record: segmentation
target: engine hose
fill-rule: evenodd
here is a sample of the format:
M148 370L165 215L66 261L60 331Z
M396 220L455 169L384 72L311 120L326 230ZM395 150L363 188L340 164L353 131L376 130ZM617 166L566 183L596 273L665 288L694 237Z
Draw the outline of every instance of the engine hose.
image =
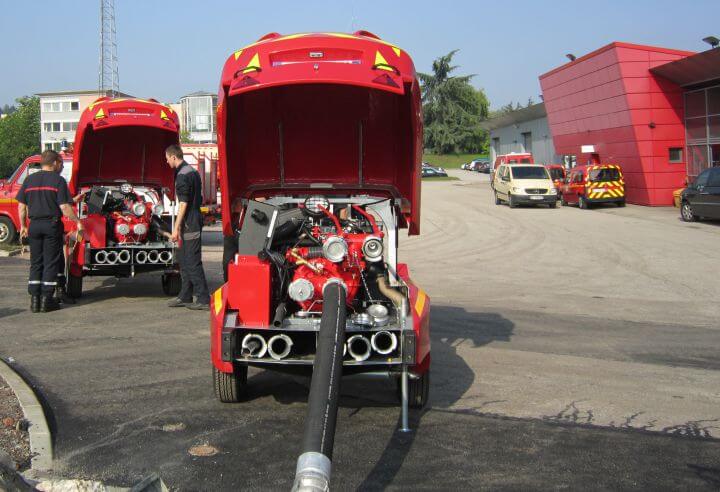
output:
M292 490L301 492L329 491L333 449L342 371L343 348L345 341L346 307L346 288L339 282L330 281L323 289L323 307L308 402L308 407L303 436L302 453L297 460L296 475Z
M276 308L273 320L273 326L277 327L281 327L284 319L286 315L286 302L280 302Z
M320 258L323 257L323 247L321 246L312 246L307 248L307 253L305 256L306 259Z

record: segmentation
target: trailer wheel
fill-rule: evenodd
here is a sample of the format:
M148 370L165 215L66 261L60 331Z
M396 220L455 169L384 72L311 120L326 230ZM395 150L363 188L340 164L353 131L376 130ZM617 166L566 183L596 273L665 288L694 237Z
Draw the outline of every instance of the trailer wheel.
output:
M2 216L4 217L0 217L0 244L10 244L14 242L17 238L17 231L12 221L8 217Z
M430 370L427 370L423 375L417 378L408 378L408 404L410 408L418 409L422 408L426 405L429 398L430 380ZM402 386L401 378L397 378L397 396L400 401L402 397Z
M68 296L74 299L80 298L82 295L83 277L69 274L67 280L67 288L66 288Z
M247 384L247 377L248 367L245 365L236 365L233 373L224 373L213 366L213 372L214 390L216 398L220 401L226 403L235 403L240 401L240 398L244 392Z
M172 297L177 296L180 292L182 283L180 274L174 273L169 274L163 274L162 279L162 285L163 293L168 296Z

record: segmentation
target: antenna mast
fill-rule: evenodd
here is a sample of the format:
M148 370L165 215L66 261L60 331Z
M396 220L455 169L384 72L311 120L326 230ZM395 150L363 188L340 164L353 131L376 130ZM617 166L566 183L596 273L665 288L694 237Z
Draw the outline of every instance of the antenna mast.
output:
M99 72L99 81L98 90L101 96L109 93L110 97L115 97L119 91L119 85L115 20L114 0L100 0L100 49Z

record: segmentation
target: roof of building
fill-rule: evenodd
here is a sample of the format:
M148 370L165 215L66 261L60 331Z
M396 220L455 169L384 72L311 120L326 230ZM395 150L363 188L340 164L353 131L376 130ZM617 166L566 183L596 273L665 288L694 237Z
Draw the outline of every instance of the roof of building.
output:
M180 98L181 99L187 98L190 97L211 96L217 96L217 93L213 93L205 91L197 91L185 95Z
M683 87L697 85L716 80L720 80L720 46L700 53L655 67L650 69L652 73L659 75Z
M111 91L107 91L104 93L95 89L91 90L79 90L61 91L40 93L36 93L37 96L43 97L60 96L83 95L96 95L99 97L106 96L110 96ZM133 97L131 95L119 92L117 92L115 96L126 97Z
M543 118L547 116L544 103L539 103L518 110L502 114L487 120L481 123L482 127L487 130L492 130L509 126L513 124L516 124Z
M646 45L642 45L616 41L595 50L574 60L564 64L541 75L539 78L542 79L552 74L586 60L611 49L616 48L625 48L662 53L684 56L690 56L695 54L695 52Z

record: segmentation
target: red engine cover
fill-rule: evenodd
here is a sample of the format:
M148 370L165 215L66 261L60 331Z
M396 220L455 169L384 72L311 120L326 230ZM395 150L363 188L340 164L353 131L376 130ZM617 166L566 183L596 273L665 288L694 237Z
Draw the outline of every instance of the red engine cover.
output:
M255 326L266 327L270 325L271 292L271 277L270 264L259 259L255 256L237 256L237 262L231 262L228 266L228 308L238 310L238 323L245 326Z

